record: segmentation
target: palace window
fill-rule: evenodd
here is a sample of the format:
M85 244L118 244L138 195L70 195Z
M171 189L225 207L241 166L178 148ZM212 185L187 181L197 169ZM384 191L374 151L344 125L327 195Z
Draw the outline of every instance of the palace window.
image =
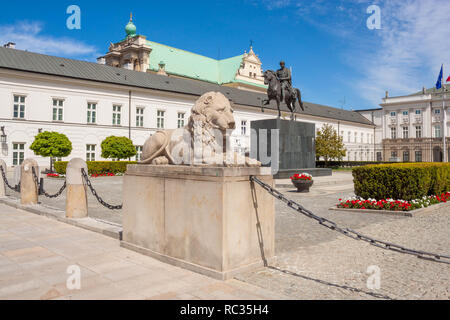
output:
M87 123L94 124L96 123L96 118L97 104L95 103L88 103L87 112Z
M241 120L241 134L242 136L246 136L247 134L247 121L243 120L242 122Z
M403 116L408 116L409 114L409 112L407 111L403 111Z
M380 162L382 161L382 153L380 152L378 152L376 153L377 157L377 161Z
M395 127L391 127L390 129L391 133L391 139L397 139L397 129Z
M25 152L25 144L23 143L13 143L13 166L17 166L22 164L24 162Z
M121 124L121 113L122 107L119 105L113 105L113 115L112 124L115 125L120 126Z
M25 117L25 101L26 97L24 96L22 96L14 95L14 113L13 117L17 119L24 119Z
M185 125L185 113L178 113L178 117L177 126L179 128L183 128Z
M404 151L403 154L403 162L409 162L410 160L410 155L409 151Z
M407 127L403 127L403 139L409 139L409 128Z
M139 162L142 160L143 146L135 146L137 154L136 154L135 159L138 163Z
M398 153L396 151L392 151L391 154L391 158L396 159L398 157Z
M416 110L415 113L417 115L421 115L422 113L422 111L420 110Z
M416 126L416 138L422 138L422 126Z
M422 151L415 151L415 162L422 162Z
M434 113L437 115L441 114L441 110L440 109L436 109L435 108Z
M53 121L63 121L63 110L64 100L60 99L53 99Z
M354 138L354 142L357 143L357 132L355 132Z
M86 161L95 161L96 155L96 145L92 145L88 144L87 146L86 144Z
M136 108L136 127L144 127L144 108L140 107Z
M396 117L397 113L396 115L396 112L391 112L390 115L392 117Z
M157 112L157 128L160 129L164 129L165 127L165 111L159 110Z
M441 127L440 125L436 125L435 127L434 125L434 137L437 138L441 138Z

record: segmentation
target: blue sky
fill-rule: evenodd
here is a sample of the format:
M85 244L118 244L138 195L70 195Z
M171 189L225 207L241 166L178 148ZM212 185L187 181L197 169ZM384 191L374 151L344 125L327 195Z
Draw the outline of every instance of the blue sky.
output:
M450 73L450 42L447 38L446 29L450 21L450 0L405 0L401 1L375 0L322 0L310 1L300 0L148 1L106 2L77 0L71 1L25 1L18 2L10 1L2 3L0 15L0 43L17 42L17 48L46 54L92 61L106 52L111 42L116 42L124 38L124 27L132 11L139 33L154 41L215 58L225 58L242 54L253 40L255 52L260 56L264 69L276 69L281 58L293 69L294 85L300 88L306 101L350 109L360 109L377 107L387 89L391 95L409 94L419 90L424 86L431 87L435 84L441 63L446 64L445 79ZM73 3L81 8L81 30L69 30L66 26L66 8ZM367 8L374 4L381 8L381 30L368 30L366 23L368 17Z

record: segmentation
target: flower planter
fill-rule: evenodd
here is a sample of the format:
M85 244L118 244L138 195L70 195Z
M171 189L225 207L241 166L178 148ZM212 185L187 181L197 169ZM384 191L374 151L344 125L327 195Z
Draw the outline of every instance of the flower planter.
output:
M313 186L314 182L315 181L309 180L292 180L292 182L297 189L298 192L301 193L308 193L310 192L310 188Z

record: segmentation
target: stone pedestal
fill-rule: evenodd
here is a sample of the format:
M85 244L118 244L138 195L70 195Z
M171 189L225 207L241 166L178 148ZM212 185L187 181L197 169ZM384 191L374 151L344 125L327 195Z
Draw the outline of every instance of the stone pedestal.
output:
M315 138L315 124L287 120L275 119L252 121L251 126L252 131L251 152L252 156L263 162L263 165L271 167L276 179L286 179L297 173L308 173L314 176L325 176L332 175L332 169L320 169L316 168ZM273 160L267 164L264 158L266 155ZM278 136L272 134L273 130L278 130ZM256 135L252 134L256 131Z
M38 202L38 186L33 176L33 168L39 182L39 167L36 161L32 159L26 159L21 166L21 205L36 205Z
M275 247L275 213L274 198L259 186L250 182L250 176L254 175L273 186L273 179L269 168L230 168L175 166L130 165L124 177L123 239L122 246L151 256L165 262L221 280L228 279L243 271L264 265L264 262L274 257Z
M84 169L87 174L88 168L86 162L79 158L75 158L70 161L67 166L66 173L67 192L66 195L66 217L70 219L79 219L88 217L88 205L86 185L81 172L81 169Z

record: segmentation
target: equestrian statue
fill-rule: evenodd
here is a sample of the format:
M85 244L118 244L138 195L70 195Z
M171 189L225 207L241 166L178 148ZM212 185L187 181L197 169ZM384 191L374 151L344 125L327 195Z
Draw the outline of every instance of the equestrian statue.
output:
M301 108L304 112L304 106L302 101L301 94L300 90L292 87L292 80L291 71L285 67L285 63L283 60L280 64L280 69L275 72L271 70L264 71L264 83L269 86L267 91L268 99L262 100L262 112L264 112L264 107L270 104L272 100L276 101L279 114L278 118L281 118L281 111L280 106L283 100L292 114L292 120L294 119L294 115L296 108L297 99Z

